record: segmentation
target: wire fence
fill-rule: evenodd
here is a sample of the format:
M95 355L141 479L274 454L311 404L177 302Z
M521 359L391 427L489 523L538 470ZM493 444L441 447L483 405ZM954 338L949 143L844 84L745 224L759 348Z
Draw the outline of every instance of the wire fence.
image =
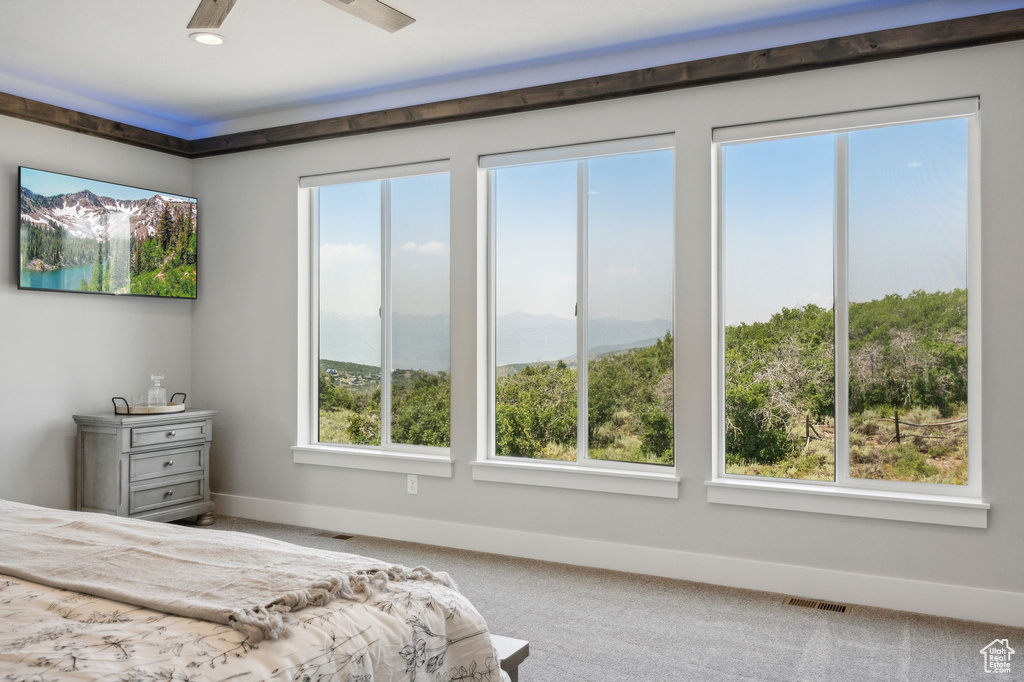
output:
M895 432L893 437L889 442L893 440L899 445L902 439L911 438L934 439L958 439L963 437L963 434L958 433L952 434L939 434L905 433L901 431L901 425L920 429L949 427L958 424L967 422L967 418L958 419L946 422L930 423L931 424L920 423L916 423L900 419L898 410L894 410L894 417L881 418L880 421L893 421L895 428Z
M882 417L877 421L888 421L894 423L894 434L885 445L888 445L894 441L898 444L908 438L955 440L965 437L962 433L945 434L925 433L907 433L902 428L907 426L918 429L945 428L968 422L967 418L958 419L945 422L927 423L918 423L899 418L899 410L894 410L893 417ZM809 445L812 440L824 440L815 427L826 425L813 422L809 414L805 416L805 445Z

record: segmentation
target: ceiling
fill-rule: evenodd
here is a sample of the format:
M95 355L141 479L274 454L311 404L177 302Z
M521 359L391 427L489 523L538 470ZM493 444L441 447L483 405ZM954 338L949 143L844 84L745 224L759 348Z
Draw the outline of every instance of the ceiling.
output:
M700 45L703 52L726 53L790 42L854 32L1019 7L1024 3L1002 0L560 0L387 0L390 5L416 18L414 24L392 35L317 0L239 0L219 31L227 42L216 48L190 42L186 27L198 0L3 0L0 8L0 90L187 137L314 118L432 100L679 61ZM748 43L727 40L742 35Z

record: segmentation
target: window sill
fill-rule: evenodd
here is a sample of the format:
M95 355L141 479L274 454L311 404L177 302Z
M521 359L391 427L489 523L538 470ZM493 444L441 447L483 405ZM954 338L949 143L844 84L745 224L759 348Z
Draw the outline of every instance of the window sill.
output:
M487 460L471 462L473 480L539 486L677 499L679 495L679 478L673 474L582 466L577 464L524 461Z
M353 448L319 445L292 446L293 458L294 463L399 473L448 478L452 477L453 461L449 454L436 455L391 451L371 451Z
M989 505L979 499L965 497L858 489L819 485L738 479L717 478L706 482L708 501L714 503L830 514L979 528L986 528Z

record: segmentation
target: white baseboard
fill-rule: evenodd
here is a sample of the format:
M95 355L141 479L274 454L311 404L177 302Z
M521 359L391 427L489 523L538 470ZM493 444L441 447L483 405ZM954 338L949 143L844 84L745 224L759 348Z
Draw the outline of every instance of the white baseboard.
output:
M1020 627L1024 626L1024 593L929 582L639 546L369 512L232 495L213 494L218 513L269 522L306 526L320 529L599 568L757 590Z

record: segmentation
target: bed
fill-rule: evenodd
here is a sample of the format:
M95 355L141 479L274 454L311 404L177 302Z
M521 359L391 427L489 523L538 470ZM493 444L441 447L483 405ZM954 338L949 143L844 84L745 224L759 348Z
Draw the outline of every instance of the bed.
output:
M483 618L444 575L389 568L392 580L381 578L382 562L328 551L323 561L367 577L365 590L338 591L333 597L313 599L270 614L284 616L284 630L255 635L229 618L222 622L180 615L191 597L172 594L167 610L150 607L169 587L152 580L150 594L135 595L133 585L147 573L135 545L160 548L160 553L172 556L178 541L195 547L221 538L240 547L252 546L272 558L278 550L309 558L325 553L243 534L210 531L73 512L55 511L0 501L0 681L21 682L100 679L129 682L225 682L229 680L298 680L318 682L507 682ZM65 548L62 566L49 570L43 581L25 578L42 565L38 558L53 555L44 548L55 541ZM97 544L112 527L119 533L146 533L153 541L129 537L133 545L115 550ZM66 589L67 584L92 586L86 563L100 566L108 582L78 590ZM186 573L201 575L210 568L188 565ZM131 596L128 601L109 598L111 594ZM131 570L109 570L113 566L130 566Z

